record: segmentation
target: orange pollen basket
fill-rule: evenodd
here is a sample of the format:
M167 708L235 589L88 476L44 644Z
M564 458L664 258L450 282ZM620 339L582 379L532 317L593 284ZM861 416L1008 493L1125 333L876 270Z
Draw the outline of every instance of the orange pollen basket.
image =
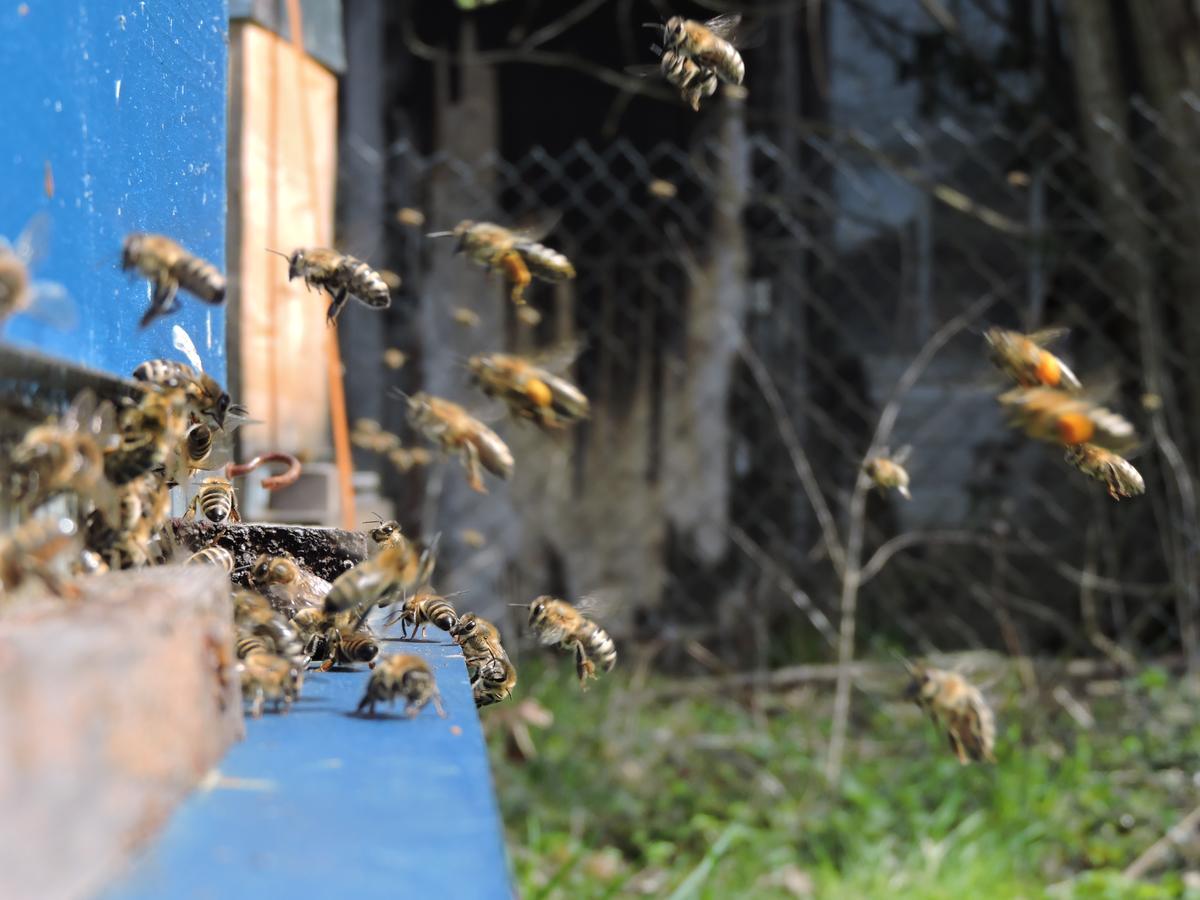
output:
M1068 413L1057 418L1056 424L1060 439L1065 445L1075 445L1089 441L1095 432L1095 425L1089 417L1081 413Z
M1042 384L1053 387L1058 386L1061 380L1061 367L1053 354L1042 350L1035 370L1038 381Z
M552 399L552 393L548 386L542 381L538 379L530 379L525 385L525 392L528 398L538 407L547 407L551 405Z

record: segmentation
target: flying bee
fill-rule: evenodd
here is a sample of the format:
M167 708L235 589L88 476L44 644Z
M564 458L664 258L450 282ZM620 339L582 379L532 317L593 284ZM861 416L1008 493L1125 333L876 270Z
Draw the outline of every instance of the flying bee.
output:
M154 289L150 306L139 323L143 329L157 319L180 309L176 299L177 292L181 288L207 303L217 305L224 301L226 290L225 278L215 266L188 252L174 240L158 234L135 233L127 236L123 242L121 266L124 271L135 270L153 283Z
M48 244L49 216L45 213L39 213L31 218L13 245L0 236L0 329L10 316L25 314L45 323L66 330L73 328L78 320L77 310L65 287L61 283L32 279L31 270L44 256Z
M332 325L350 297L366 306L376 309L387 309L392 302L387 283L382 276L363 261L329 248L298 248L290 256L274 251L269 251L289 259L288 281L302 277L307 289L324 289L331 295L332 301L327 311L327 322Z
M894 489L907 500L911 499L909 474L903 465L911 453L911 448L906 446L892 456L885 448L880 455L868 459L864 464L864 471L874 484L883 490Z
M951 748L963 766L970 761L994 763L995 720L994 716L981 691L958 673L905 663L912 678L906 690L906 696L928 713L936 726L945 729Z
M235 566L235 558L230 550L215 544L204 548L192 554L184 561L184 565L215 565L222 569L228 574L232 574Z
M990 359L998 368L1022 387L1042 386L1079 392L1082 386L1079 380L1064 362L1044 348L1067 334L1067 328L1048 329L1028 334L992 327L985 332L984 336L988 346Z
M468 362L468 372L473 382L488 396L502 400L513 415L531 420L545 430L561 428L588 417L590 411L588 399L575 385L538 364L538 360L502 353L472 355Z
M261 717L266 700L272 700L276 712L287 712L299 694L303 684L303 669L287 659L272 653L259 651L249 653L238 666L241 677L243 699L251 701L251 715L255 718Z
M1067 447L1065 455L1066 461L1086 475L1105 484L1111 497L1118 501L1123 497L1128 498L1145 493L1145 482L1141 475L1131 463L1120 455L1090 443L1085 443Z
M354 611L361 624L375 604L383 606L393 602L393 598L420 587L431 577L436 561L435 547L430 547L419 552L411 542L389 542L374 556L352 567L335 580L325 597L323 608L328 615Z
M76 555L82 548L79 530L74 520L65 517L49 519L31 519L11 531L0 536L0 586L4 593L10 593L30 577L35 577L59 597L73 596L75 591L60 580L51 567L57 557L66 554Z
M608 673L615 666L617 655L614 643L605 630L570 604L562 600L544 595L535 599L529 606L529 625L543 645L557 645L575 653L577 673L581 686L585 688L588 679L596 677L596 662Z
M185 518L194 518L198 510L202 512L206 519L218 525L241 521L235 490L231 482L224 478L213 476L204 479L188 507Z
M535 277L548 282L557 282L573 279L577 273L567 257L539 242L552 227L553 221L529 228L511 229L491 222L463 220L451 231L430 233L428 237L452 236L458 239L455 253L464 253L472 262L489 270L500 270L510 287L510 297L517 305L524 304L524 291Z
M742 17L737 14L727 14L702 22L678 16L670 17L664 25L657 23L645 23L646 27L663 29L664 54L674 52L689 59L697 65L713 72L722 80L739 86L743 81L745 74L744 61L735 46L736 33Z
M108 401L98 402L93 391L83 390L75 399L62 417L52 417L44 423L29 430L9 456L17 500L34 508L57 494L70 493L105 510L111 510L116 497L104 473L104 453L116 440L114 409Z
M442 719L446 716L431 668L423 658L409 654L397 654L384 659L371 675L363 697L355 712L374 716L376 704L382 702L393 704L398 697L406 701L405 715L410 718L419 713L422 708L432 702L437 713Z
M481 319L479 315L471 309L464 307L457 307L453 312L452 316L455 322L460 325L467 328L477 328L481 323ZM529 279L527 276L523 284L528 285ZM515 258L519 261L519 256Z
M1132 448L1138 441L1132 425L1120 415L1100 406L1087 398L1055 388L1045 387L1017 388L1007 391L998 398L1000 405L1008 411L1011 423L1035 439L1069 446L1086 443L1119 453Z
M395 619L401 622L401 638L416 639L419 626L421 630L421 639L426 636L428 625L432 624L443 631L451 632L457 623L458 617L456 610L446 597L426 590L421 590L407 597ZM412 629L411 635L406 634L409 624Z
M331 587L330 583L304 568L290 557L261 554L255 561L248 574L248 580L251 586L266 595L276 609L289 611L293 615L301 608L320 606Z
M497 434L457 404L422 392L407 398L409 423L428 439L439 444L445 453L461 452L470 488L481 493L487 493L482 477L481 467L502 479L510 478L515 463L510 450Z
M638 75L658 74L679 91L682 99L695 111L699 112L702 100L715 94L720 80L712 69L698 64L685 54L673 49L665 50L657 45L652 45L650 50L661 59L659 65L654 67L630 67L631 72ZM667 188L674 188L668 184Z

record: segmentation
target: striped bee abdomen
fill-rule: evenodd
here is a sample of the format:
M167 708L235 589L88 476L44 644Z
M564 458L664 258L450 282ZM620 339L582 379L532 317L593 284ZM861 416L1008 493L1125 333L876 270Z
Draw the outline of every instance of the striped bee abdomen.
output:
M236 648L236 653L238 657L243 659L253 653L273 653L274 648L273 644L269 642L261 636L252 634L243 636L237 641Z
M228 549L217 545L212 545L194 553L185 560L185 564L190 565L200 564L217 565L227 573L232 574L235 563L233 555Z
M220 478L205 479L196 495L194 502L208 520L217 524L223 524L229 521L239 521L234 490L230 482Z
M589 655L595 658L605 671L611 671L615 664L617 656L615 644L605 630L595 623L589 620L583 627L581 637Z
M178 282L180 287L209 304L219 304L224 301L226 292L225 278L215 266L194 256L186 255L172 269L171 274Z
M552 282L573 279L576 275L575 269L566 256L539 243L529 242L518 244L516 248L524 259L533 276Z
M134 379L170 388L182 387L197 380L199 374L190 366L180 362L164 359L152 359L143 362L136 367L132 374Z
M370 307L379 309L388 308L392 302L388 287L379 274L364 262L347 256L346 263L349 268L349 292L360 302Z
M343 633L337 647L337 654L339 662L350 663L369 663L377 657L379 652L379 644L373 639L365 635L353 633Z

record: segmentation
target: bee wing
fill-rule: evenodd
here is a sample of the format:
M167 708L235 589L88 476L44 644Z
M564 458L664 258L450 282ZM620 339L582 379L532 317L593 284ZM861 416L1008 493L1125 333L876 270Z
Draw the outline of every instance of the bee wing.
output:
M625 597L615 588L599 588L581 595L572 604L580 613L591 618L602 618L614 615L625 603Z
M562 212L554 210L547 210L526 216L522 224L510 230L518 242L539 242L556 227L562 217Z
M891 457L892 461L899 465L903 465L910 457L913 449L911 445L904 445Z
M64 428L73 431L86 431L90 421L98 406L98 398L92 389L86 387L76 395L62 419L61 424Z
M718 16L704 22L704 26L717 37L727 41L733 42L737 34L742 18L740 14L732 13Z
M43 211L36 214L29 220L16 241L14 250L21 261L28 267L32 267L44 259L49 246L50 226L51 222L49 214Z
M1069 329L1065 327L1049 327L1031 333L1025 336L1031 341L1041 347L1047 346L1062 339L1069 333Z
M203 367L200 357L192 340L186 330L176 323L172 329L173 346L185 355L189 363L199 372L203 373Z
M76 327L79 320L77 306L65 286L58 282L41 280L32 281L30 288L30 304L20 312L37 321L64 331L70 331Z
M586 342L579 339L570 339L539 351L528 358L531 363L553 374L560 374L572 365L586 346Z

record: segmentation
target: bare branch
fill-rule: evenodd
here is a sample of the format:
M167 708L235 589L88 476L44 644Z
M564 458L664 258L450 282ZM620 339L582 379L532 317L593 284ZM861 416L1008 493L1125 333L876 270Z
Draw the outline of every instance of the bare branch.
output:
M895 554L911 547L929 544L938 545L969 545L990 548L999 540L996 536L959 531L925 531L900 534L879 546L862 569L860 576L860 586L875 577Z

